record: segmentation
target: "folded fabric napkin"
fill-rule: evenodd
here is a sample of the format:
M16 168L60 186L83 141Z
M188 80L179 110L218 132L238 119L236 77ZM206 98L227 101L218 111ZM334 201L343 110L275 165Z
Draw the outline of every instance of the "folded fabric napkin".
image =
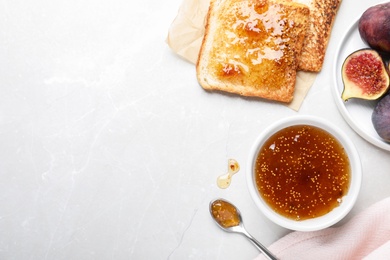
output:
M331 227L323 230L311 232L292 232L274 243L268 248L277 258L282 260L293 259L314 259L319 260L324 259L328 260L345 259L369 259L371 260L390 259L390 198L385 199L376 203L354 217L348 222L342 226L338 227ZM263 255L259 255L256 260L266 259Z

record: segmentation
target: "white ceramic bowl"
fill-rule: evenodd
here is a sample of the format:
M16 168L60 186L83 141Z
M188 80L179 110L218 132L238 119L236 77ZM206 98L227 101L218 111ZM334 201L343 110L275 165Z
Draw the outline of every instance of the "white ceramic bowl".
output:
M288 229L300 231L312 231L326 228L336 223L346 216L352 208L358 196L360 190L362 177L362 170L359 155L353 143L346 134L333 124L323 119L311 116L294 116L278 121L271 125L261 132L253 145L249 155L247 166L247 182L250 194L258 208L272 221L277 224ZM351 178L348 193L344 196L340 205L325 215L315 218L299 221L287 218L275 212L261 197L256 186L254 171L257 155L266 140L275 133L282 129L295 125L310 125L318 127L326 131L335 137L342 145L345 149L349 158L351 166Z

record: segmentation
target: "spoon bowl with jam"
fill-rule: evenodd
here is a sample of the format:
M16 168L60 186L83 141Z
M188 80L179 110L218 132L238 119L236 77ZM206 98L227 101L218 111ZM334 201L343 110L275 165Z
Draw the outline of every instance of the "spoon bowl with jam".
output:
M244 227L241 215L239 210L231 203L225 200L221 199L217 199L210 202L210 208L209 206L210 213L213 218L219 227L225 231L229 232L238 233L243 235L247 237L267 258L273 260L278 259L265 247L248 233Z
M247 181L250 194L258 208L271 220L279 225L292 230L305 231L312 231L322 229L330 226L341 220L352 208L357 198L361 186L362 172L359 156L355 147L349 137L333 124L320 118L309 116L294 116L276 122L265 129L256 140L250 153L247 170Z

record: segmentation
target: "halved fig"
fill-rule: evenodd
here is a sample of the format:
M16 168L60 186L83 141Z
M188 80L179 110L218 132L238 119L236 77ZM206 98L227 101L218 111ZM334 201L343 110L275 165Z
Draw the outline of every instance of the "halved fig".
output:
M361 49L350 54L345 60L342 67L342 78L344 85L344 89L342 95L342 99L346 101L351 98L357 98L369 100L375 100L382 96L387 92L390 83L390 79L383 60L380 54L376 51L372 49Z

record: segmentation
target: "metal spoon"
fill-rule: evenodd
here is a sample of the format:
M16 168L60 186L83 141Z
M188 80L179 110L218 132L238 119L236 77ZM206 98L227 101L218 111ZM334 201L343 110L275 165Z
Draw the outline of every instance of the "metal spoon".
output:
M227 201L222 199L217 199L210 202L209 210L211 215L219 227L225 231L229 232L238 233L243 235L247 237L267 258L273 260L277 259L271 252L248 233L244 227L242 219L240 212L234 205Z

